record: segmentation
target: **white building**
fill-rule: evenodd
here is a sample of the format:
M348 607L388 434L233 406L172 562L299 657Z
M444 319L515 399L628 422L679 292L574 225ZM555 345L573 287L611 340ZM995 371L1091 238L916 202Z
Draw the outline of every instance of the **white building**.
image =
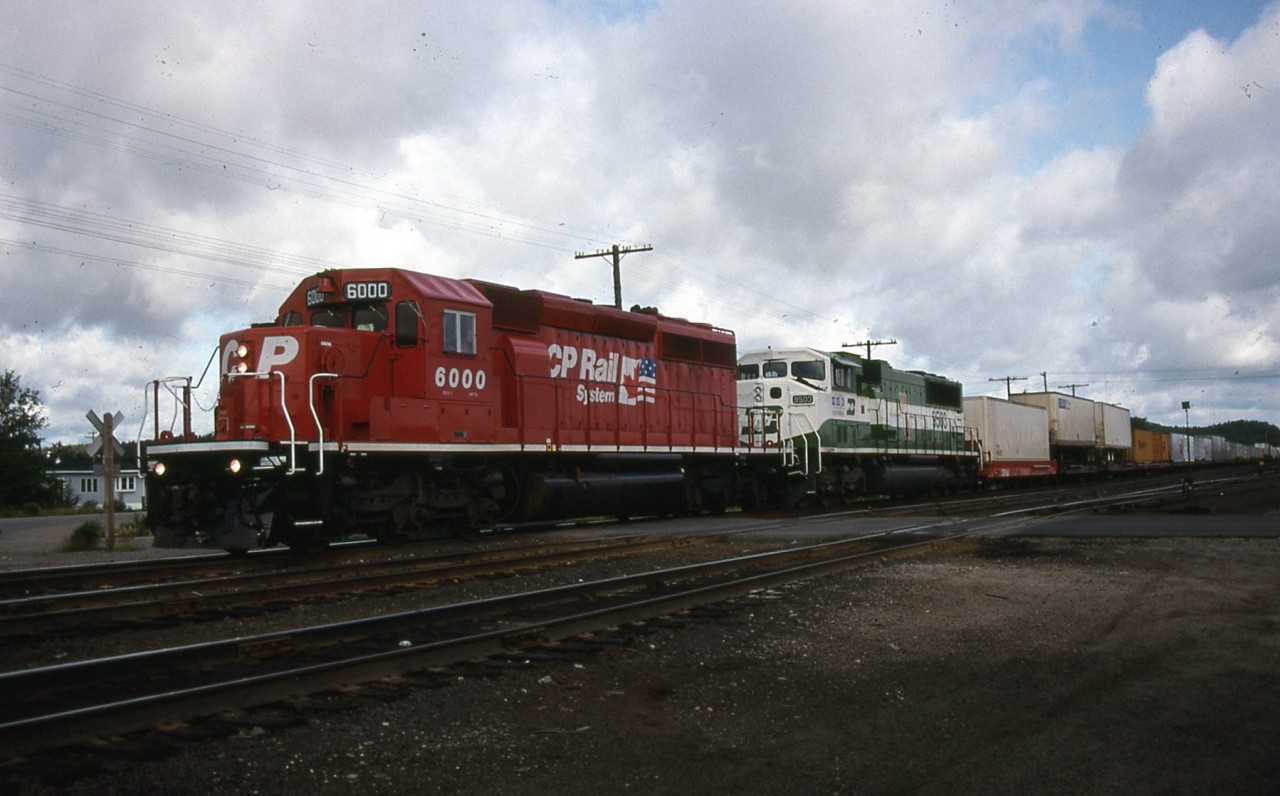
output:
M102 506L105 500L105 478L101 475L88 468L87 470L62 470L54 472L67 486L68 494L80 503L92 501ZM144 508L144 488L142 474L136 469L127 469L115 476L115 497L124 504L126 510L140 510Z

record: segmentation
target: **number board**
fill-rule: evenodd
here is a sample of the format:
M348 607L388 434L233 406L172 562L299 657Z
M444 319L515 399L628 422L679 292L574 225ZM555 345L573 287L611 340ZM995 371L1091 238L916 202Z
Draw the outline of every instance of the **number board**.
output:
M348 301L360 301L385 300L390 298L391 288L389 281L364 281L360 282L347 282L344 286L344 298Z

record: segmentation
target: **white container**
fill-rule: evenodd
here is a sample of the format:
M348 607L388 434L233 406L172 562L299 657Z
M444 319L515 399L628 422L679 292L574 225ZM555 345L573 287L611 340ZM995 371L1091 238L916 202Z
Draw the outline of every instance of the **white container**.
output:
M1016 394L1010 397L1013 402L1040 407L1047 410L1049 419L1049 445L1078 446L1097 446L1097 435L1094 402L1090 400L1055 392L1041 392Z
M964 397L965 426L976 429L982 448L984 462L1041 462L1049 460L1048 424L1048 411L1040 407L1027 405L988 396Z
M1194 438L1179 432L1169 431L1170 443L1170 458L1171 462L1185 463L1189 461L1194 461L1194 456L1188 454L1194 450Z
M1129 449L1133 448L1132 430L1130 410L1119 406L1103 403L1095 403L1095 433L1100 447L1118 449Z
M1193 459L1196 461L1209 462L1214 461L1213 454L1213 442L1211 437L1198 436L1192 438L1192 447Z

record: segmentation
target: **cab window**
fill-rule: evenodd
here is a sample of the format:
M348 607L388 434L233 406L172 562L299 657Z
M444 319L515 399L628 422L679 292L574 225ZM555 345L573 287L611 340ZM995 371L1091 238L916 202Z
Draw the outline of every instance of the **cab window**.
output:
M760 378L760 366L756 363L750 364L742 364L738 366L738 380L752 380Z
M785 360L770 360L764 363L762 372L763 378L784 378L787 374L787 364Z
M416 302L409 300L403 300L396 305L396 345L403 348L417 346L419 337L418 332L418 323L422 316L421 312Z
M321 327L342 327L345 325L342 311L338 309L328 308L321 308L312 312L311 317L311 325Z
M838 390L843 391L852 392L856 391L856 377L857 373L856 369L848 365L833 361L832 366L832 373L833 387Z
M443 349L445 353L473 355L476 353L476 317L474 313L445 309L443 315L444 328L443 333Z
M388 319L386 306L381 304L355 306L352 311L352 321L354 329L362 331L385 331L388 326Z
M826 371L825 362L821 360L809 360L807 361L797 361L792 363L791 368L791 374L793 377L800 378L810 381L824 381L826 377Z
M302 319L302 314L296 311L290 311L283 316L281 323L282 326L301 326L303 322Z

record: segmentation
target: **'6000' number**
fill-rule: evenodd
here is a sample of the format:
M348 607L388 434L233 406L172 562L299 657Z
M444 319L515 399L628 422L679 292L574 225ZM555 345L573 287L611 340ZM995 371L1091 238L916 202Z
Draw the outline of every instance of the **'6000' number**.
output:
M456 389L460 387L466 390L474 389L483 390L487 382L486 371L454 368L448 368L441 366L435 370L435 385L439 388L445 388Z
M377 281L373 282L349 282L344 285L344 296L347 301L383 300L388 299L391 291L390 282L384 281Z

